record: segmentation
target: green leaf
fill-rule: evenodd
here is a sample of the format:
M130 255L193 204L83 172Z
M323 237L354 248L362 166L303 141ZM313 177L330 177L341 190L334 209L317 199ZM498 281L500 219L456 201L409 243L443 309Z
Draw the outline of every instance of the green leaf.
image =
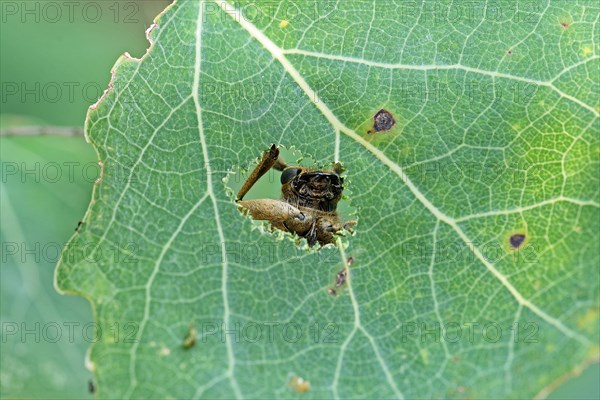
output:
M63 259L56 274L60 288L92 298L99 326L119 326L119 335L104 335L91 351L101 397L374 398L431 398L533 397L572 369L598 357L599 187L597 6L594 2L528 3L496 2L468 13L455 2L429 2L413 7L405 2L363 2L258 4L182 1L168 8L150 33L153 45L141 61L122 56L115 67L111 90L88 114L87 133L105 167L86 218L86 229L71 240L68 250L79 256ZM356 235L347 239L349 245L306 251L253 227L254 223L239 213L223 182L228 170L250 166L273 143L296 148L322 166L340 159L347 169L346 193L358 210ZM348 283L335 298L327 293L348 256L354 257ZM396 122L391 130L372 133L374 115L382 108L391 113ZM199 333L195 347L182 346L191 322ZM288 384L301 377L311 386L302 396ZM96 243L90 254L81 249L88 241ZM503 10L500 16L487 10L493 6Z

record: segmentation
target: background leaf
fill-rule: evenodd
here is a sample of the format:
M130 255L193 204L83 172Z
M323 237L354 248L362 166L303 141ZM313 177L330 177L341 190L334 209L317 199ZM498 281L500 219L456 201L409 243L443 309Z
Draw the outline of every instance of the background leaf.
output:
M92 327L93 322L89 306L84 299L60 296L52 286L55 265L65 244L86 209L91 193L91 185L99 169L94 159L93 150L79 137L42 136L16 137L1 137L2 180L2 228L0 232L2 247L2 264L0 281L2 292L1 312L2 326L2 397L19 398L92 398L87 392L87 382L92 374L83 367L83 358L88 345L83 332L85 326ZM87 336L93 339L93 327Z
M93 397L88 391L88 380L93 376L85 367L85 356L89 346L86 334L93 338L93 328L84 334L83 327L93 322L92 310L87 301L81 298L61 296L54 288L54 267L62 249L82 217L90 201L93 183L99 170L96 153L82 136L74 137L55 136L58 132L82 131L85 112L103 91L110 78L110 68L117 56L127 49L131 54L144 54L147 43L144 33L155 15L167 5L167 0L155 1L99 2L2 2L0 32L0 79L2 83L0 115L0 169L2 175L0 209L0 322L2 338L0 345L0 398L82 399ZM78 125L78 129L60 128ZM16 137L26 132L30 135Z
M473 17L451 17L452 3L427 2L412 9L392 2L284 3L278 7L190 1L172 5L151 32L154 46L142 61L122 57L115 67L112 89L88 115L87 132L105 166L103 181L96 187L84 230L68 246L78 256L63 259L56 276L62 289L91 297L100 326L119 326L121 336L104 336L91 350L102 397L298 397L288 383L295 375L311 382L305 397L531 397L576 366L598 357L598 104L597 10L592 3L528 3L532 8L518 9L510 3L498 2L502 18L478 11ZM295 147L324 165L338 158L347 166L348 190L360 222L347 250L327 248L307 253L257 230L237 210L222 181L229 169L250 165L272 143ZM326 293L348 255L352 256L351 283L335 298ZM391 112L397 122L391 131L370 134L372 117L381 107ZM199 330L198 344L189 350L181 347L191 321ZM518 233L526 237L517 251L511 248L510 237ZM96 242L90 255L81 248L86 241ZM432 17L428 7L442 7Z

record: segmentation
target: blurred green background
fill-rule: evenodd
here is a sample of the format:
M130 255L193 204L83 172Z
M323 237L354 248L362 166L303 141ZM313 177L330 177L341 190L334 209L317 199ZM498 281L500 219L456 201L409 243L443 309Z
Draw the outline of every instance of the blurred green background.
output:
M85 354L95 336L91 306L79 296L62 296L54 290L53 275L58 253L73 234L88 206L94 181L99 170L95 153L80 134L54 134L50 129L43 135L12 135L16 127L39 125L82 128L88 106L95 102L110 81L110 70L117 58L126 51L136 58L142 56L149 45L144 34L154 17L167 5L167 1L12 2L3 0L0 4L0 90L1 104L0 125L2 129L0 159L2 164L0 237L2 265L0 271L0 320L2 327L0 359L0 398L91 399L87 382L94 377L84 366Z
M86 111L108 85L111 68L118 57L126 51L136 58L142 56L149 45L144 34L154 18L169 2L165 0L50 2L1 0L0 50L1 106L0 123L3 133L0 139L0 159L2 164L0 237L2 265L0 271L0 320L3 326L0 356L0 398L91 398L87 382L94 377L84 366L85 354L93 338L91 307L87 301L77 296L61 296L53 289L53 274L58 252L73 234L87 207L98 168L94 151L81 135L71 131L46 129L41 135L32 130L24 132L15 128L28 126L83 127ZM551 399L596 399L600 397L600 368L596 363L578 377L570 380L550 395ZM256 197L262 186L257 186L248 198Z

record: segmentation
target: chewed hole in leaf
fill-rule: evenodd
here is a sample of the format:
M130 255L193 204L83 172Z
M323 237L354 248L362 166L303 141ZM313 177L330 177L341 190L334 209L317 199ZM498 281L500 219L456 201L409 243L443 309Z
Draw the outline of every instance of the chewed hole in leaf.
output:
M325 245L334 244L338 237L347 241L356 224L356 213L349 200L350 182L344 172L343 163L318 163L312 157L292 148L281 146L272 147L261 154L257 154L253 161L241 166L233 166L225 180L226 190L242 214L248 216L260 232L272 234L279 240L285 238L290 239L300 248L306 249L310 247L317 249Z

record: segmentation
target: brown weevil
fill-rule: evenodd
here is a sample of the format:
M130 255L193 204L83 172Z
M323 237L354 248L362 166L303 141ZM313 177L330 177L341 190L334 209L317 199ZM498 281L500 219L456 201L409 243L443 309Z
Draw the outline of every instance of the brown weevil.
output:
M335 243L336 234L344 229L349 230L355 225L356 221L349 221L342 223L336 210L337 204L342 196L343 189L342 166L337 162L332 170L322 170L312 169L300 166L288 166L279 155L279 150L276 145L272 145L270 149L265 152L261 160L240 189L236 201L242 211L248 212L254 219L269 221L274 228L295 234L306 239L309 245ZM281 190L282 196L280 200L271 199L243 200L243 198L255 183L272 168L281 171Z

